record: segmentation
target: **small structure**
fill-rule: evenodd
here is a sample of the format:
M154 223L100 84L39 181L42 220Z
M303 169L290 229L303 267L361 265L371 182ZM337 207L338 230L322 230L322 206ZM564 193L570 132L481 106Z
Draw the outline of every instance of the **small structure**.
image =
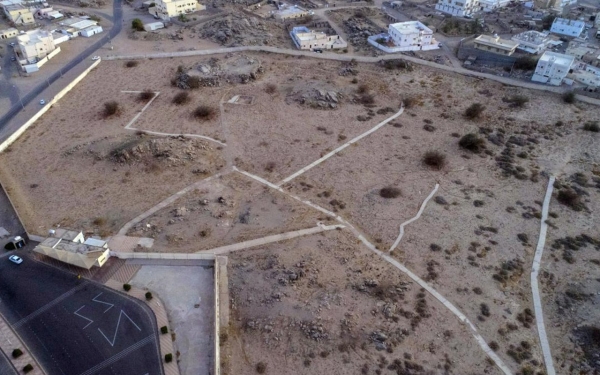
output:
M431 50L439 48L439 43L433 37L433 31L419 21L410 21L390 24L388 28L388 34L377 35L374 40L371 36L369 40L373 40L383 47L385 47L391 51L388 52L414 51L423 50ZM379 47L377 48L384 49Z
M436 10L455 16L463 17L471 14L479 10L478 0L439 0L435 7Z
M557 86L561 85L561 84L571 68L574 62L575 58L572 56L546 51L540 58L537 65L533 76L532 77L532 81L546 83Z
M98 25L98 22L88 18L72 17L65 20L59 23L60 27L60 32L72 38L80 36L89 37L103 31L102 27Z
M147 31L152 31L164 28L165 26L163 22L154 22L150 23L144 24L144 30Z
M555 18L550 30L553 33L573 37L579 37L583 31L585 27L585 22L581 21L559 18Z
M330 49L347 48L347 43L338 35L327 35L326 33L312 30L312 31L306 27L301 26L292 28L290 35L295 44L298 49L303 50Z
M52 35L54 42L55 45L58 45L69 40L70 40L69 36L53 30Z
M84 37L90 37L96 34L103 32L103 31L102 27L98 25L93 25L95 26L90 26L80 31L80 35Z
M503 7L506 7L509 3L510 5L511 0L479 0L478 4L479 6L479 10L486 12L491 12Z
M177 17L183 15L190 14L194 12L206 9L206 7L198 2L198 0L155 0L154 5L148 8L148 12L157 18L168 21L173 17Z
M1 0L0 5L9 21L10 21L16 25L26 25L35 23L34 16L31 9L27 5L23 4L21 0Z
M0 39L9 39L17 36L18 34L18 30L14 28L7 28L9 29L0 30Z
M53 20L62 18L64 15L50 7L51 8L46 8L38 9L36 10L35 15L40 18L43 18Z
M547 32L545 33L540 32L533 30L529 30L516 35L510 39L518 43L518 49L533 54L538 54L544 51L548 46L550 39Z
M484 35L479 35L474 41L474 45L476 49L478 49L498 54L509 56L513 54L518 46L517 42L511 40L503 39L496 35L492 36Z
M34 248L35 252L42 254L66 263L82 268L89 269L94 266L100 267L105 264L110 256L110 251L106 242L102 240L91 238L85 239L82 232L72 231L59 228L59 229L49 231L49 237L47 238Z
M284 21L291 19L294 19L306 17L310 15L310 12L296 5L290 5L283 3L278 4L278 10L274 12L275 18L279 20Z

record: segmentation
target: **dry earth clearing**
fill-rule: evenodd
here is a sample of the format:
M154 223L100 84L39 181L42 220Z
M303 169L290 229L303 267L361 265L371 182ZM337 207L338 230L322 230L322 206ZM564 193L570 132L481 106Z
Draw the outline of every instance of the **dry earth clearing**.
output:
M236 173L217 179L140 223L130 234L156 237L156 250L192 251L312 226L323 215L283 196L288 192L316 203L348 220L381 250L388 250L398 235L400 224L414 216L437 182L440 188L420 219L405 228L405 236L392 254L457 306L477 326L480 333L515 374L544 373L533 311L529 274L539 231L542 203L549 173L559 178L551 205L550 230L540 276L549 335L557 366L572 375L598 365L591 345L598 332L596 313L599 235L597 217L600 154L595 122L600 121L597 108L583 104L567 105L560 97L395 62L370 65L322 61L268 54L247 54L261 62L261 71L241 81L221 78L219 85L183 91L171 85L180 64L190 77L207 65L207 58L150 60L127 69L124 62L105 62L6 153L1 156L2 178L30 230L43 232L53 224L74 225L109 232L179 189L223 169L229 163L276 183L396 113L403 101L406 109L400 117L284 185L278 193ZM231 325L224 360L231 373L252 373L265 364L267 373L316 372L496 374L500 370L490 364L469 332L449 312L384 261L365 249L348 231L335 231L234 254L230 272L236 318ZM146 112L141 114L133 127L176 134L189 131L225 140L226 147L199 139L156 138L122 129L144 105L123 90L148 89L161 92ZM121 114L103 121L98 115L104 102L117 97L123 106ZM201 103L214 110L195 129L188 116ZM193 101L175 110L167 99L188 91ZM437 169L422 163L427 151L436 151ZM164 145L141 147L158 151L136 155L139 143ZM223 63L239 57L215 56ZM472 120L465 115L468 106L481 103L471 109ZM564 311L575 311L575 317L564 318ZM23 171L22 160L32 160Z

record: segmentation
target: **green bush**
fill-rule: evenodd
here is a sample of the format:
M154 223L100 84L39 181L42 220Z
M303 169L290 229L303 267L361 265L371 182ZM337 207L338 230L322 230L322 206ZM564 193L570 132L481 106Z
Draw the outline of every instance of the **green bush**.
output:
M136 18L132 20L132 29L138 31L144 31L144 29L143 22L138 18Z
M146 292L145 295L146 300L148 300L148 301L152 299L153 297L151 292Z
M16 358L20 357L23 353L20 349L14 349L12 353L12 357L16 359Z
M172 362L173 358L173 355L170 353L169 353L165 355L165 362L168 363Z
M123 284L123 289L126 291L130 291L131 289L131 285L126 283L127 284Z
M33 366L31 364L27 364L27 365L23 367L23 371L24 373L28 373L33 370Z
M168 328L167 326L163 326L160 328L161 334L167 334L168 332Z

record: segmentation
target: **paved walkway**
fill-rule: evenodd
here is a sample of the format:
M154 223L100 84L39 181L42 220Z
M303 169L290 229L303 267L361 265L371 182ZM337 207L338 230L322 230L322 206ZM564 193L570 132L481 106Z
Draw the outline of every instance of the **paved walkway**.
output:
M180 375L177 359L176 352L174 352L173 342L171 334L171 329L165 308L162 302L159 298L155 297L148 302L145 297L146 290L144 290L132 287L132 289L126 294L143 301L152 309L156 317L158 334L159 335L161 359L163 363L165 375ZM124 293L123 283L113 279L109 279L105 284L106 286ZM169 363L164 362L164 355L169 353L173 354L173 361ZM160 334L160 327L167 326L169 330L169 334Z
M30 364L35 368L28 374L35 375L43 375L47 374L43 370L31 355L28 349L4 319L5 318L0 314L0 349L4 352L16 369L21 373L24 366ZM21 349L23 355L15 359L11 356L14 349Z
M536 322L546 369L547 375L554 375L556 374L551 353L551 349L548 340L545 327L541 298L539 294L538 275L541 264L545 243L548 226L546 222L548 218L549 205L551 200L555 176L550 176L543 205L541 223L540 234L532 266L531 279L531 283L534 306Z

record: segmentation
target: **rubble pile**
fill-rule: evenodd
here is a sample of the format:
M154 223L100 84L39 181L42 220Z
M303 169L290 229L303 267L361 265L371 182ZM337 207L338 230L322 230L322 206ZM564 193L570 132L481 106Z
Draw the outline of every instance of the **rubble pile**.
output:
M258 79L264 72L264 68L259 60L245 55L236 55L228 54L223 61L216 58L210 58L209 60L200 62L195 66L190 68L186 68L182 66L178 69L176 77L172 80L172 84L177 87L183 89L190 89L202 87L216 87L220 86L224 83L245 84Z
M282 24L261 20L241 14L229 14L227 16L204 23L197 32L201 38L208 39L223 46L230 47L254 45L274 45L281 41L282 37L286 34Z
M286 99L287 104L295 103L312 108L319 109L336 109L340 103L341 99L343 99L343 95L341 93L331 90L320 89L312 88L314 89L303 90L291 93Z

